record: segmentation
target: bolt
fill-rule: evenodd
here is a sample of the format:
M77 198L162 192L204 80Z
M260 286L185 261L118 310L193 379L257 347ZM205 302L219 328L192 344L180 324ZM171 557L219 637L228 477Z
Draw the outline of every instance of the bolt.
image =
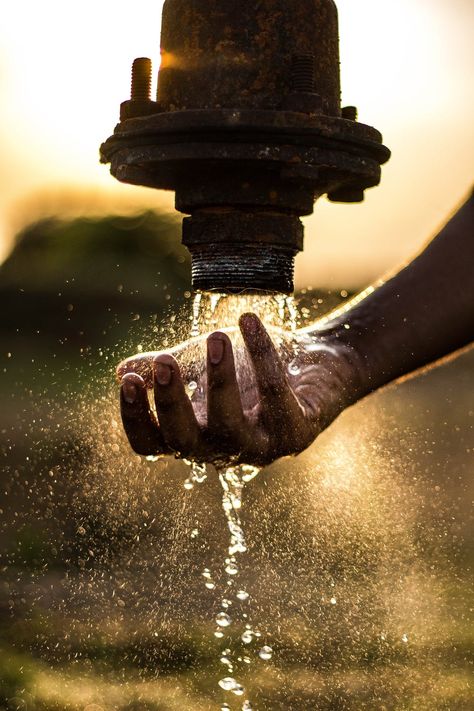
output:
M136 58L133 63L132 68L131 93L131 100L136 100L145 101L150 100L151 96L152 66L152 61L148 58Z
M134 60L132 68L131 93L131 99L121 103L120 120L123 121L133 118L147 116L159 112L160 108L159 104L151 99L152 63L150 59L141 57Z
M342 118L345 119L353 121L357 121L358 114L358 110L357 107L353 106L346 106L342 108L341 113Z

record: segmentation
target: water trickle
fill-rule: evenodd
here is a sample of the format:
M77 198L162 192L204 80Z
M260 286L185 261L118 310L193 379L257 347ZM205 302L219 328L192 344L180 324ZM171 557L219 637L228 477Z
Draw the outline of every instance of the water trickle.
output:
M222 505L230 537L227 556L224 562L224 569L227 579L222 583L227 591L221 600L221 611L215 616L217 627L213 635L218 639L223 639L228 634L227 629L231 626L238 629L239 622L246 623L237 640L242 649L261 637L261 633L248 623L249 615L237 606L231 618L228 612L234 600L247 603L251 595L244 589L236 587L236 583L241 571L241 565L237 557L247 552L247 545L241 519L244 487L259 474L259 468L245 464L225 467L218 470L218 476L222 489ZM298 312L292 297L276 296L272 299L263 299L259 297L242 296L237 299L218 294L206 295L197 292L193 305L191 337L195 338L214 328L234 327L242 313L250 311L255 313L276 330L272 335L278 345L283 343L285 331L295 335L298 323ZM206 466L189 461L191 473L185 483L185 488L190 490L207 479L208 474ZM237 654L235 663L230 660L231 650L227 648L220 653L220 662L232 672L236 663L248 666L252 661L250 656ZM232 677L227 677L219 681L219 687L240 697L245 693L245 688ZM188 396L192 398L200 388L199 379L191 378L187 386ZM269 661L273 654L271 647L264 645L257 655L264 661ZM205 569L203 574L206 588L214 590L216 585L209 570ZM300 371L295 359L288 368L291 375L297 375ZM251 701L247 699L242 706L243 711L253 709ZM292 344L295 358L297 346L295 339ZM230 708L228 704L222 704L221 709Z
M203 464L193 461L184 460L190 469L190 475L185 481L183 485L186 490L189 491L193 490L195 485L202 484L207 478L207 465Z
M191 337L198 337L200 334L200 320L202 297L203 296L202 292L196 292L193 303L192 327L191 330Z

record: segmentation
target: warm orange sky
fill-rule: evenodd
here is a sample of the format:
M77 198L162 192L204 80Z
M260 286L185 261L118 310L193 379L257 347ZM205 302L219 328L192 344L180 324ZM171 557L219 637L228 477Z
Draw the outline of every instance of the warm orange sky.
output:
M360 120L380 128L393 154L380 187L368 192L364 205L333 205L322 199L314 216L308 220L305 256L298 261L297 278L299 285L355 287L372 279L409 257L429 237L474 181L474 41L474 0L338 0L340 20L343 103L358 105ZM104 200L115 209L138 205L172 205L171 195L117 184L98 162L98 144L110 134L117 119L119 103L128 96L130 61L136 56L150 55L158 68L161 1L152 0L83 0L79 3L56 0L14 0L3 10L0 31L0 86L2 110L0 116L0 257L6 255L16 228L38 212L52 210L66 198L72 210L101 210Z

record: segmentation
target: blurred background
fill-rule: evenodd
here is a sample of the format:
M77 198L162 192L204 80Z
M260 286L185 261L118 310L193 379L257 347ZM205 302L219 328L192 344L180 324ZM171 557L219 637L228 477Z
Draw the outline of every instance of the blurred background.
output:
M114 365L133 352L170 346L188 334L191 299L188 256L179 243L179 223L168 194L118 184L98 162L98 144L113 132L120 102L128 97L130 65L135 56L151 56L159 67L160 1L66 3L16 1L5 6L0 31L0 259L1 477L0 532L0 709L119 710L217 709L218 650L211 621L220 601L201 584L204 566L219 572L226 542L218 484L212 475L199 491L185 492L186 466L177 462L147 463L129 453L118 419ZM243 515L251 549L242 574L253 599L251 615L275 650L272 662L251 664L245 679L257 709L465 711L472 709L473 619L473 351L427 373L377 393L344 414L301 458L272 466L249 485ZM322 200L307 223L306 250L297 267L297 285L309 318L314 318L413 255L457 207L473 183L474 6L471 0L339 0L343 103L358 105L361 121L381 128L393 155L379 188L369 191L363 205L333 205Z

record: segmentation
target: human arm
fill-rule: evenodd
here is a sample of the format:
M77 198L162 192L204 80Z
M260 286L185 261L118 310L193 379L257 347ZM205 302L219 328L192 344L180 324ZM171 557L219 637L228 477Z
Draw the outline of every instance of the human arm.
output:
M402 376L439 359L471 342L474 330L474 199L472 195L422 253L393 277L368 290L345 306L298 334L297 372L289 368L288 354L279 352L256 317L248 314L242 317L240 325L254 378L238 378L234 361L234 351L228 335L221 333L212 334L207 341L207 361L202 371L205 384L203 397L188 398L177 359L169 354L158 354L152 358L127 361L118 368L123 379L121 400L123 422L132 447L140 454L174 453L203 461L266 464L281 456L300 453L347 407L374 390ZM147 385L153 385L157 416L151 411L146 392Z
M471 343L474 337L474 192L437 235L418 256L392 277L369 289L362 295L306 331L314 337L336 339L354 349L364 361L363 374L364 388L368 392L431 363Z

